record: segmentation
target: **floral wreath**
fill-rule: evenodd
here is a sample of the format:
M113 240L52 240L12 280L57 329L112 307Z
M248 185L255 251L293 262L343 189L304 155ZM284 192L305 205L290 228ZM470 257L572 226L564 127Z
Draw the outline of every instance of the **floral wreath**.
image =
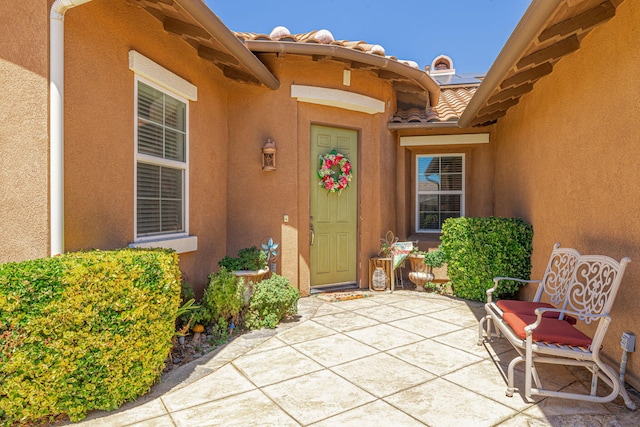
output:
M342 154L333 150L327 154L320 156L321 166L318 172L318 176L320 179L319 185L331 192L335 192L339 193L348 186L353 176L351 172L352 169L351 164L347 158ZM334 166L338 166L340 170L340 173L337 178L334 177L335 173L331 168Z

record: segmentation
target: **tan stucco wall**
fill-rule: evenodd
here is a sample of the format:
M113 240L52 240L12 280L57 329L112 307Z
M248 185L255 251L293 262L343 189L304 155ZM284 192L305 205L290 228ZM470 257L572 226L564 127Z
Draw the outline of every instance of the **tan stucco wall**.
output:
M370 114L331 107L299 102L291 97L291 84L316 86L342 90L368 96L394 105L393 92L389 83L366 71L352 70L350 86L343 86L343 71L346 65L332 61L314 61L310 58L292 55L280 59L273 55L261 57L281 82L280 90L268 92L260 88L234 84L229 103L230 112L229 179L229 229L228 252L233 255L241 248L259 243L268 235L283 245L277 272L286 276L305 294L309 292L309 186L310 167L310 130L312 123L351 129L359 131L359 198L358 281L361 287L368 287L368 258L379 251L379 240L395 223L394 189L395 167L395 138L386 128L391 108L382 113ZM269 136L277 142L277 171L264 173L261 168L261 147ZM283 222L284 214L290 215L288 225Z
M16 6L15 2L0 2L0 13L5 17L0 29L0 90L4 96L0 108L0 262L16 261L47 256L49 252L48 169L48 28L48 5L46 0L33 0ZM43 25L25 25L35 21Z
M640 87L637 80L640 67L640 52L637 48L640 37L640 2L626 1L618 7L615 18L592 31L582 42L580 50L556 63L552 74L536 83L532 92L521 98L520 103L498 122L497 129L495 213L504 216L521 216L534 225L533 277L541 277L554 242L559 241L565 246L574 247L583 253L605 254L618 259L628 255L633 260L627 270L612 312L613 319L604 346L605 355L617 366L621 356L620 339L623 331L631 331L640 337L640 317L637 312L640 301L640 190L638 170L638 149L640 122ZM636 388L640 388L640 356L637 352L630 354L626 380Z
M398 131L398 156L400 160L398 169L396 201L398 206L404 207L398 212L397 221L397 233L400 238L419 242L420 250L426 250L436 248L440 243L440 233L416 233L416 156L426 154L463 154L465 158L465 217L484 217L493 215L493 176L494 170L493 155L495 143L494 126L486 128L446 128L402 130ZM477 133L489 133L489 143L416 146L401 146L401 137L414 136L476 134Z
M189 103L190 221L189 233L198 237L198 251L180 254L182 271L199 292L206 286L208 274L217 269L216 263L226 252L227 113L227 81L213 64L199 58L196 51L183 40L164 31L161 23L139 7L123 0L95 0L69 12L66 18L65 47L66 53L65 140L65 250L70 251L93 248L108 249L128 246L134 239L134 73L129 69L128 52L133 49L196 86L198 91L198 100Z

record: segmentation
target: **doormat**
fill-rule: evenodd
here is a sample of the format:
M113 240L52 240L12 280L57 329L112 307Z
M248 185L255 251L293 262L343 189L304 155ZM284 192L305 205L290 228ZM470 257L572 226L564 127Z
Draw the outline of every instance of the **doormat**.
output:
M370 297L374 296L367 292L333 292L331 293L322 293L317 295L317 298L321 299L328 302L335 302L352 300Z

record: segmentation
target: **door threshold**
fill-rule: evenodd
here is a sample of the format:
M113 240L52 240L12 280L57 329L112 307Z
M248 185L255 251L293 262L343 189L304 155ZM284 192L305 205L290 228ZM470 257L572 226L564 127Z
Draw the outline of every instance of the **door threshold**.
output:
M336 292L354 290L360 289L357 283L353 282L354 283L348 283L332 285L320 286L312 287L310 290L310 295L312 295L329 292Z

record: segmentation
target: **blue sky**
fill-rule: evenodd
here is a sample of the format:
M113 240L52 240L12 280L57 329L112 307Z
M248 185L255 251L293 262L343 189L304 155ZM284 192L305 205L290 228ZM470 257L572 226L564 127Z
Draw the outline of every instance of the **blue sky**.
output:
M458 73L487 72L529 4L530 0L415 0L403 1L385 0L333 0L313 1L295 0L261 1L251 0L204 0L214 13L232 30L269 34L274 27L281 25L286 27L293 33L304 33L314 30L327 29L339 40L363 41L384 46L387 55L417 62L421 68L430 64L435 57L441 54L450 56Z

